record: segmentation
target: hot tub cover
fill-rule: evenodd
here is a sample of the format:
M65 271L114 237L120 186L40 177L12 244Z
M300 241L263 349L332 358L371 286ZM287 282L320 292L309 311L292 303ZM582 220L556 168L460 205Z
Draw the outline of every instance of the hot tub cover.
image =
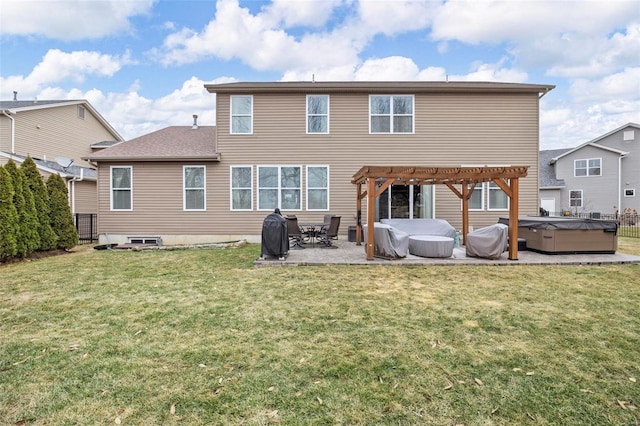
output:
M600 229L606 232L616 232L618 227L618 220L612 220L593 219L583 218L561 217L542 217L531 216L527 217L520 217L518 221L518 227L552 230L557 230L561 229L570 230L596 230ZM507 218L500 218L499 223L509 225L509 219Z

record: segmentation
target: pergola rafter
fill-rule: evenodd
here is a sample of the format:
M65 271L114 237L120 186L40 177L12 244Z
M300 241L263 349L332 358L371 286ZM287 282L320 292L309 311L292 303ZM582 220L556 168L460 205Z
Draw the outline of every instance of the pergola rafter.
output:
M360 244L362 225L361 220L362 200L367 197L367 221L368 229L374 229L375 199L391 185L433 185L442 184L447 186L462 201L463 243L466 243L466 239L468 227L468 202L477 183L488 182L493 182L501 188L510 199L509 218L509 238L511 242L517 242L518 234L518 214L519 178L527 176L528 166L482 167L431 167L409 166L364 166L353 175L352 181L357 187L357 222L356 241ZM373 260L373 232L368 232L366 244L367 260ZM517 243L510 243L509 248L509 259L514 260L518 259ZM455 185L461 185L459 190Z

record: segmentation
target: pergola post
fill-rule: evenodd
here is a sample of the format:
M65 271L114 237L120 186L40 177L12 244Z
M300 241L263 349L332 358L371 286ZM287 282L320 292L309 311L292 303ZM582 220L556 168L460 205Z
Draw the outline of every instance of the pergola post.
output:
M375 185L376 181L375 178L367 178L368 185L367 200L367 233L366 250L367 260L374 260L374 237L375 201L376 197L375 192Z
M362 227L361 221L362 203L362 199L361 192L362 186L360 182L355 186L357 187L356 212L356 245L361 245Z
M462 227L462 245L466 245L466 240L468 232L469 222L469 189L467 183L462 183Z
M508 232L509 236L509 260L518 260L518 226L519 220L518 215L519 207L518 203L519 197L519 178L512 178L509 183L510 189L510 196L509 223L509 228Z

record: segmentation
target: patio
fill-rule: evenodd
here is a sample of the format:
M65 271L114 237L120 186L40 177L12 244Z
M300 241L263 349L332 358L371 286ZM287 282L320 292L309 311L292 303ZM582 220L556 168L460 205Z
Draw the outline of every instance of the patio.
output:
M359 246L344 239L340 239L333 242L337 249L309 248L298 250L291 250L285 260L281 261L276 259L258 260L254 262L254 266L306 266L329 265L421 265L428 266L437 265L441 266L462 265L501 265L505 266L526 265L603 265L626 264L640 264L640 257L621 253L609 254L567 254L551 255L528 251L518 251L518 260L508 260L508 252L504 252L500 259L495 260L467 257L464 246L454 248L453 256L449 258L428 258L420 257L409 254L406 258L390 260L378 258L367 260L364 244Z

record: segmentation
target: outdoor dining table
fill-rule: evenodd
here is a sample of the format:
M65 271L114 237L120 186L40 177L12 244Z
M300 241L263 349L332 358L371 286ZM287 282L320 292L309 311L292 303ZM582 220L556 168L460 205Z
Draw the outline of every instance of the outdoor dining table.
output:
M300 226L303 231L303 235L308 236L311 246L315 248L315 241L319 236L323 228L327 224L323 223L301 223Z

